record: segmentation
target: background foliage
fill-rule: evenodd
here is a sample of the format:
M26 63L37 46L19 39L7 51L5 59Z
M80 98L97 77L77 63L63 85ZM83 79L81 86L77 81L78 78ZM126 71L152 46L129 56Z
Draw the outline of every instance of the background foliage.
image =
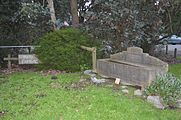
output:
M78 8L79 19L80 23L79 25L79 29L84 30L93 36L97 40L101 41L103 46L102 50L109 56L111 53L115 53L124 50L130 46L138 46L143 48L145 52L149 52L150 54L154 55L154 46L160 42L159 35L162 35L167 37L175 34L179 36L181 35L181 20L181 0L138 0L137 1L133 0L77 0ZM37 41L48 32L52 31L52 24L49 11L46 0L0 0L0 45L32 45L39 42ZM63 24L65 20L69 25L72 25L72 16L70 10L70 5L69 0L53 0L56 18L56 25L59 29L63 28ZM4 53L1 52L0 58L2 63L2 58L4 57Z
M159 43L158 42L159 36L162 31L162 18L163 18L162 14L164 14L164 11L160 11L161 8L162 10L161 2L160 0L160 4L156 4L156 1L152 0L136 0L138 1L132 0L121 0L123 1L115 0L97 0L92 6L86 14L84 14L87 21L86 21L84 25L85 29L91 33L97 38L103 40L103 43L108 45L111 46L113 52L116 52L121 51L130 46L139 46L143 48L145 52L147 52L152 53L154 45Z

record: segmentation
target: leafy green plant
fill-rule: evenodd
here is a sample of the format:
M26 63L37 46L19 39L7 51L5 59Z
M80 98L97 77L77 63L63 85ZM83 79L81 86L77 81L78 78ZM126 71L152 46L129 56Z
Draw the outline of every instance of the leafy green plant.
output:
M67 29L64 29L49 33L43 37L40 41L40 47L36 49L36 53L38 56L38 57L42 63L39 67L43 69L54 69L63 70L69 72L80 71L82 66L86 64L87 66L91 66L91 53L87 51L80 48L81 45L92 47L92 46L96 46L95 41L91 40L89 36L84 33L83 33L77 29L69 28L65 28Z
M81 65L80 66L81 71L82 71L86 70L91 69L89 65L85 64Z
M176 105L177 100L181 99L181 81L177 78L172 75L173 74L168 73L163 75L157 77L157 78L145 91L146 94L149 95L157 95L163 98L163 102L167 105L169 105L171 107L175 107Z

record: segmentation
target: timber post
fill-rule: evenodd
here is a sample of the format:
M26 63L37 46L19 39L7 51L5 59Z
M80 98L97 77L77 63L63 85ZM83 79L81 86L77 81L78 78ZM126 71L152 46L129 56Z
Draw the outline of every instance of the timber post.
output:
M8 61L8 69L11 70L12 69L11 65L11 61L14 61L12 60L17 61L19 59L17 58L11 58L11 54L8 54L8 57L3 59L6 61Z
M96 58L97 60L96 55L96 49L97 51L96 47L92 47L91 49L91 47L81 46L82 49L92 52L92 60L93 72L96 72Z
M8 54L8 69L11 70L11 59L10 61L11 56L12 55Z
M177 48L175 48L174 51L174 58L177 58Z
M166 56L168 53L168 45L166 45Z
M93 66L93 72L96 72L96 47L93 47L92 56L92 61L93 63L92 62Z

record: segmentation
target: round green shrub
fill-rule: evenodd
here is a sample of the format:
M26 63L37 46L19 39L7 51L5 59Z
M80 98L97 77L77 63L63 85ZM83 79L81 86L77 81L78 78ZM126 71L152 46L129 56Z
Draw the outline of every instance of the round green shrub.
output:
M82 66L86 66L86 68L91 66L91 52L89 52L80 48L81 45L92 47L96 45L95 42L96 41L91 40L89 36L86 34L77 29L69 28L65 28L67 29L63 29L59 30L49 33L42 38L39 43L40 47L37 48L35 52L36 52L37 55L41 62L41 63L39 66L39 68L44 69L54 69L61 70L65 71L70 72L80 71L82 68Z

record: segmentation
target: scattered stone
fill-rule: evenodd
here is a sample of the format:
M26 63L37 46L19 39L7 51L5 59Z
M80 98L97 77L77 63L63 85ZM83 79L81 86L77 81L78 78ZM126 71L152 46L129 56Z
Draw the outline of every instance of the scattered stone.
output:
M140 89L138 89L134 91L134 95L137 96L142 96L142 93Z
M122 92L125 94L129 94L129 91L127 89L123 89Z
M121 86L122 90L123 89L129 88L126 86Z
M91 77L91 81L94 83L98 84L105 83L106 80L104 79L98 79L94 76L95 77Z
M91 71L93 70L85 70L84 73L86 75L88 75L92 77L95 77L97 75L93 72Z
M84 74L88 75L93 73L92 70L86 70L85 69Z
M161 102L161 98L158 96L148 96L147 99L148 102L152 103L155 107L160 109L164 109L164 107L162 103Z

